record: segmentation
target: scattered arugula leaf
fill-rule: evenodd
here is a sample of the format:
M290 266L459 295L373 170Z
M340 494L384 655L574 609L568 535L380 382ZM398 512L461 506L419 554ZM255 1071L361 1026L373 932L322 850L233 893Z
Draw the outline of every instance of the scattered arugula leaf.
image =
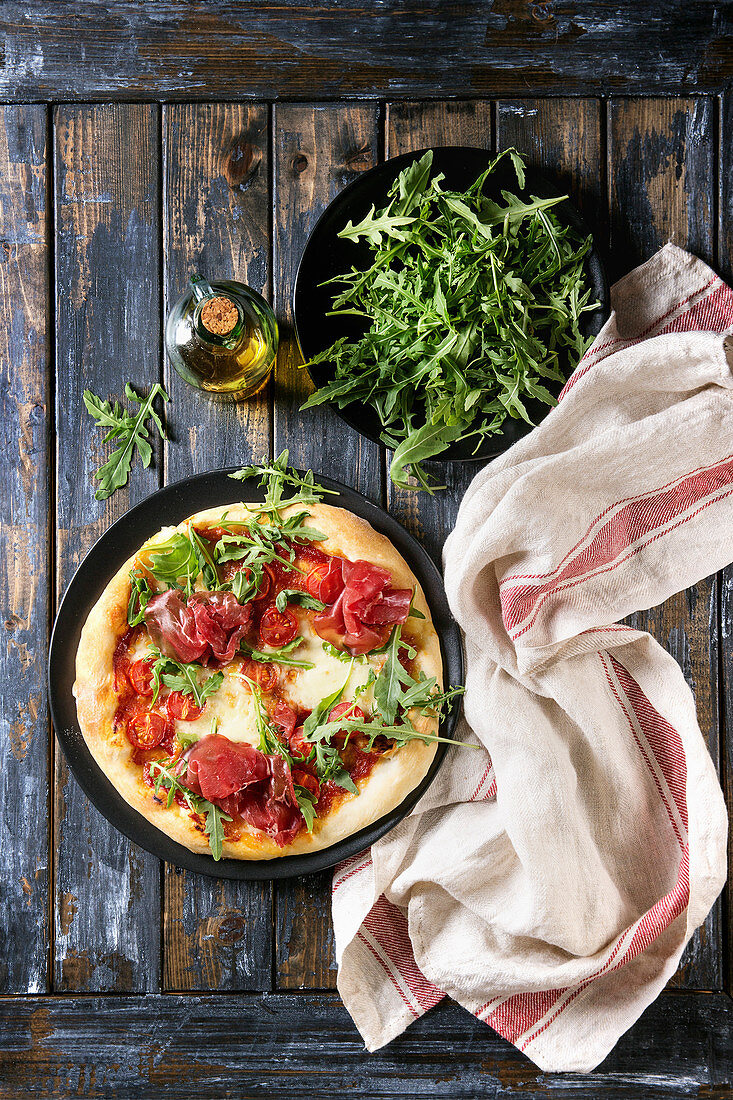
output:
M140 397L128 382L125 386L125 396L139 406L137 413L128 413L116 402L105 401L88 389L83 391L83 399L87 410L101 428L108 429L103 442L114 440L119 443L107 460L93 476L100 484L94 495L97 500L107 499L115 491L127 483L133 458L137 450L144 468L149 467L152 457L152 450L147 422L150 417L161 438L166 439L164 426L152 403L159 394L166 403L170 400L163 387L158 383L153 386L146 397Z
M127 619L129 627L134 627L144 620L145 609L149 600L155 594L143 572L133 568L130 572L130 593L127 611Z
M194 663L184 663L163 655L157 647L149 645L147 653L152 660L153 705L158 698L161 682L169 689L192 695L197 706L202 708L209 696L219 688L223 682L223 674L220 670L207 677L203 683L199 683L199 675L206 670L201 665Z
M309 790L299 784L295 783L294 788L297 803L304 818L306 826L308 832L312 834L314 822L317 816L315 812L315 805L319 799Z
M228 476L243 481L258 477L258 484L266 489L265 501L262 505L248 504L249 509L267 514L279 521L281 509L296 504L311 505L322 500L324 494L338 495L338 491L327 489L315 482L313 472L309 470L303 475L288 465L289 452L285 448L273 462L263 457L260 463L244 467ZM287 487L295 490L289 498L282 497Z
M443 174L432 174L432 150L412 162L394 181L383 209L372 208L356 227L350 221L338 236L368 245L371 263L365 270L353 269L328 281L337 285L331 315L361 318L364 332L352 339L341 338L310 360L333 366L333 377L304 403L303 409L329 402L341 408L358 401L374 408L381 422L383 442L394 451L390 475L399 487L436 491L422 463L441 454L452 442L470 440L478 447L483 439L500 432L507 417L531 419L526 399L553 406L555 398L542 381L563 382L589 345L580 328L581 314L594 308L584 265L592 243L558 220L554 209L566 196L544 198L503 190L497 202L483 194L484 185L503 157L511 160L520 193L525 189L524 162L515 149L507 149L463 193L445 189Z
M326 605L320 600L306 592L296 589L282 589L277 595L275 602L277 610L282 613L286 610L288 602L297 604L305 608L320 611L324 609Z
M176 765L171 758L166 761L150 761L151 776L154 772L154 790L157 797L162 785L168 792L166 807L170 808L177 793L181 795L190 811L198 816L204 817L204 827L209 840L212 856L216 862L221 859L224 836L223 822L228 822L233 819L224 813L219 807L191 791L170 765Z
M267 651L257 650L243 639L240 643L240 650L253 660L266 663L277 663L287 667L293 667L307 670L315 667L313 663L292 658L290 654L302 644L304 639L301 635L282 647Z
M344 663L348 663L352 661L361 664L366 663L367 659L367 655L352 656L348 651L340 649L329 642L323 641L322 646L324 652Z

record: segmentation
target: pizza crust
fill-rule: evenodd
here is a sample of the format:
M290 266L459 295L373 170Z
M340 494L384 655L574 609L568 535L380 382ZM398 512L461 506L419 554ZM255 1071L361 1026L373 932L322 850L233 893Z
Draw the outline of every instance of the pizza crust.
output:
M130 591L129 572L160 542L169 537L176 528L165 528L151 539L118 570L91 611L84 625L77 654L74 691L80 728L95 761L127 802L164 834L196 853L211 854L207 836L175 802L169 809L154 800L151 788L142 781L141 768L132 759L132 748L123 732L114 732L113 721L118 702L114 684L113 652L127 629L127 608ZM223 842L223 857L239 859L267 859L322 850L368 826L398 806L426 775L437 749L437 744L414 740L381 756L366 779L360 782L360 795L348 794L325 818L315 821L312 835L303 831L282 849L270 838L253 830L238 840ZM309 524L328 536L322 548L352 560L363 558L390 571L395 588L416 588L414 605L426 618L409 620L409 635L416 649L415 668L435 677L442 689L442 664L439 642L422 589L407 563L388 539L350 511L320 503L309 506ZM252 515L243 502L201 511L183 522L176 529L185 530L189 524L215 526L225 513L230 521L248 520ZM437 721L412 713L414 727L425 733L437 733Z

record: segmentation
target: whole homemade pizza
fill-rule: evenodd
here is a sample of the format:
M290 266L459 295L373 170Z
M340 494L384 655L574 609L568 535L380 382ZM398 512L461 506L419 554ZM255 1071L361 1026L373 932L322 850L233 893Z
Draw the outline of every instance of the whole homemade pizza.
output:
M198 513L150 538L110 581L84 625L77 655L75 693L81 731L97 763L124 798L161 831L193 851L241 859L265 859L320 850L354 833L395 808L424 777L436 752L440 713L459 689L443 691L440 645L419 582L390 541L352 513L323 502L327 491L288 468L286 451L274 462L244 469L233 477L259 477L266 495L263 504L234 503Z

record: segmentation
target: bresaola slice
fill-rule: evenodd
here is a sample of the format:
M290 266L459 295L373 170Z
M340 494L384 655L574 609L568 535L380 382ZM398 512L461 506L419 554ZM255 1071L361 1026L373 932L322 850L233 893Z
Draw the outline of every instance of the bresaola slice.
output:
M186 602L179 591L171 589L150 599L145 610L145 623L152 641L164 655L186 662L198 662L205 665L223 665L232 660L244 635L250 626L252 611L251 604L240 605L233 592L193 593Z
M391 576L387 570L363 560L351 562L341 558L341 566L344 588L333 604L317 614L314 619L314 628L320 637L356 655L368 652L385 642L383 627L404 623L408 616L412 593L411 589L395 589L391 587Z
M237 815L253 827L269 836L280 846L289 843L299 831L303 821L296 798L291 774L282 756L265 754L246 743L233 742L219 733L202 738L188 753L185 783L192 791L218 806L229 816Z

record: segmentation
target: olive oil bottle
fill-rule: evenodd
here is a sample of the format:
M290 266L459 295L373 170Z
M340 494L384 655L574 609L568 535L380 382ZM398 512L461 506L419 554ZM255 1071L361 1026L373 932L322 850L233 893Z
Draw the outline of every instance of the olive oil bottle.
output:
M173 366L185 381L212 397L242 400L256 393L265 383L274 363L278 342L278 329L273 311L261 295L245 285L231 280L220 280L209 283L197 274L193 274L187 290L171 309L166 324L166 350Z

